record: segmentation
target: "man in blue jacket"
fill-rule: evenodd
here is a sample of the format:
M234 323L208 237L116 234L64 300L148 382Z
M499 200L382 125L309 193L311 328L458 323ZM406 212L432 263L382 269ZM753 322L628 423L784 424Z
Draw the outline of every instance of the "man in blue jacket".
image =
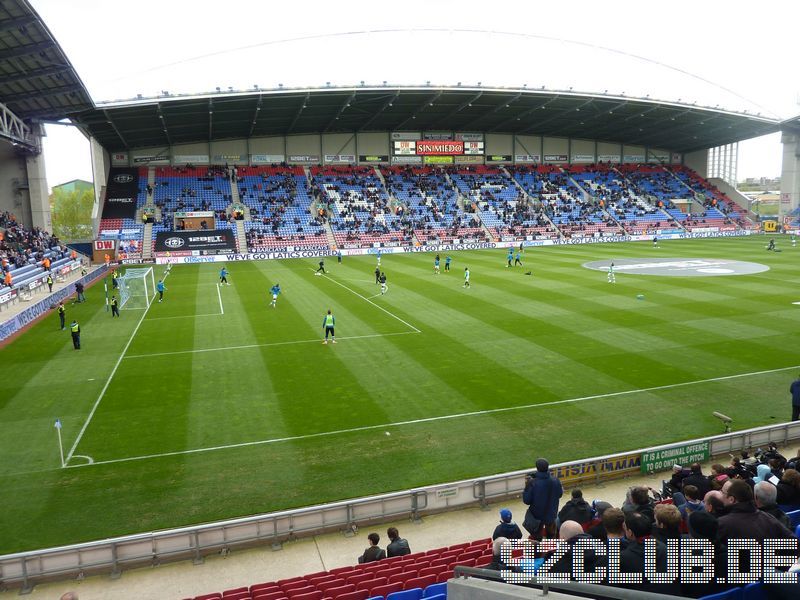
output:
M549 464L546 459L541 458L536 461L536 472L527 476L525 489L523 493L523 501L528 507L523 525L533 539L541 539L543 531L549 539L556 536L556 520L559 502L563 493L563 489L560 481L549 474Z
M800 419L800 378L799 378L793 382L790 387L790 391L792 395L792 421L796 421Z

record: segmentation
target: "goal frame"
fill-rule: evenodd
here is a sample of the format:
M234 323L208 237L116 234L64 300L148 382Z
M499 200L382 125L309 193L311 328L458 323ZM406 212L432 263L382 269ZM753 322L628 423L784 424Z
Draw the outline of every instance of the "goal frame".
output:
M153 267L143 267L141 268L130 268L126 270L123 276L119 278L120 309L124 308L131 298L140 297L144 297L144 306L135 308L148 308L155 297L155 279ZM130 283L134 281L142 281L141 286L131 286ZM131 291L132 287L141 289L143 293L135 293Z

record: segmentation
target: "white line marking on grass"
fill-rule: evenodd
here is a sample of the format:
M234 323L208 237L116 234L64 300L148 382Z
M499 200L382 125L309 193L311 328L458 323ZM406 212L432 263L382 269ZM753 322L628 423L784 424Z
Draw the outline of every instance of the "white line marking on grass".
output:
M186 318L211 317L212 316L222 316L222 313L208 313L204 314L180 315L172 316L158 317L154 317L147 319L148 322L158 320L164 320Z
M73 455L107 390L112 380L128 349L145 318L149 309L155 299L155 294L143 312L138 322L118 359L83 425L74 443L69 451L65 460L65 464L68 464ZM166 279L169 273L167 273L162 280Z
M323 338L310 339L245 345L188 350L126 356L126 359L148 358L153 357L223 351L288 345L312 343L320 344ZM403 332L385 333L354 336L348 336L340 337L338 341L406 335L420 333L417 331L405 331Z
M431 417L338 430L286 437L261 440L209 447L100 461L95 461L93 465L100 465L144 460L163 457L202 453L220 450L303 440L352 433L375 430L447 420L452 420L467 417L487 415L513 411L548 407L558 405L650 392L747 377L780 372L800 368L800 365L788 367L717 377L673 384L587 396L541 403L491 409ZM69 465L65 468L85 467L90 465Z
M800 301L796 302L791 303L794 305L800 305Z
M344 288L390 316L412 329L417 333L423 333L419 329L391 312L373 302L368 298L332 278L327 274L322 275L330 281ZM313 268L309 267L310 270L315 271Z
M218 314L223 315L224 315L224 311L223 304L221 296L220 287L222 286L217 286L217 293L219 301L220 313Z

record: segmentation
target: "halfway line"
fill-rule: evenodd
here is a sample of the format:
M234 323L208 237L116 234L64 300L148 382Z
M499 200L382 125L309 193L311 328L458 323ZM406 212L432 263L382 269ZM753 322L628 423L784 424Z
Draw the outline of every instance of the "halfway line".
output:
M800 368L800 365L788 367L710 378L706 379L624 391L607 393L542 403L483 410L388 423L294 436L261 440L179 451L100 461L89 464L73 465L65 468L81 468L98 465L145 460L155 458L209 452L219 450L245 447L308 439L394 427L447 420L543 407L628 395L689 386L705 383L721 381L785 371Z

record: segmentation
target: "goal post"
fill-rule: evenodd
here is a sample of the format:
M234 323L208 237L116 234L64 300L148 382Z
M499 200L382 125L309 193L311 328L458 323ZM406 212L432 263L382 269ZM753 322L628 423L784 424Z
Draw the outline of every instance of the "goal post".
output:
M133 268L127 269L123 276L118 279L120 299L119 307L131 309L146 308L149 306L155 295L154 269L150 267L144 268Z

